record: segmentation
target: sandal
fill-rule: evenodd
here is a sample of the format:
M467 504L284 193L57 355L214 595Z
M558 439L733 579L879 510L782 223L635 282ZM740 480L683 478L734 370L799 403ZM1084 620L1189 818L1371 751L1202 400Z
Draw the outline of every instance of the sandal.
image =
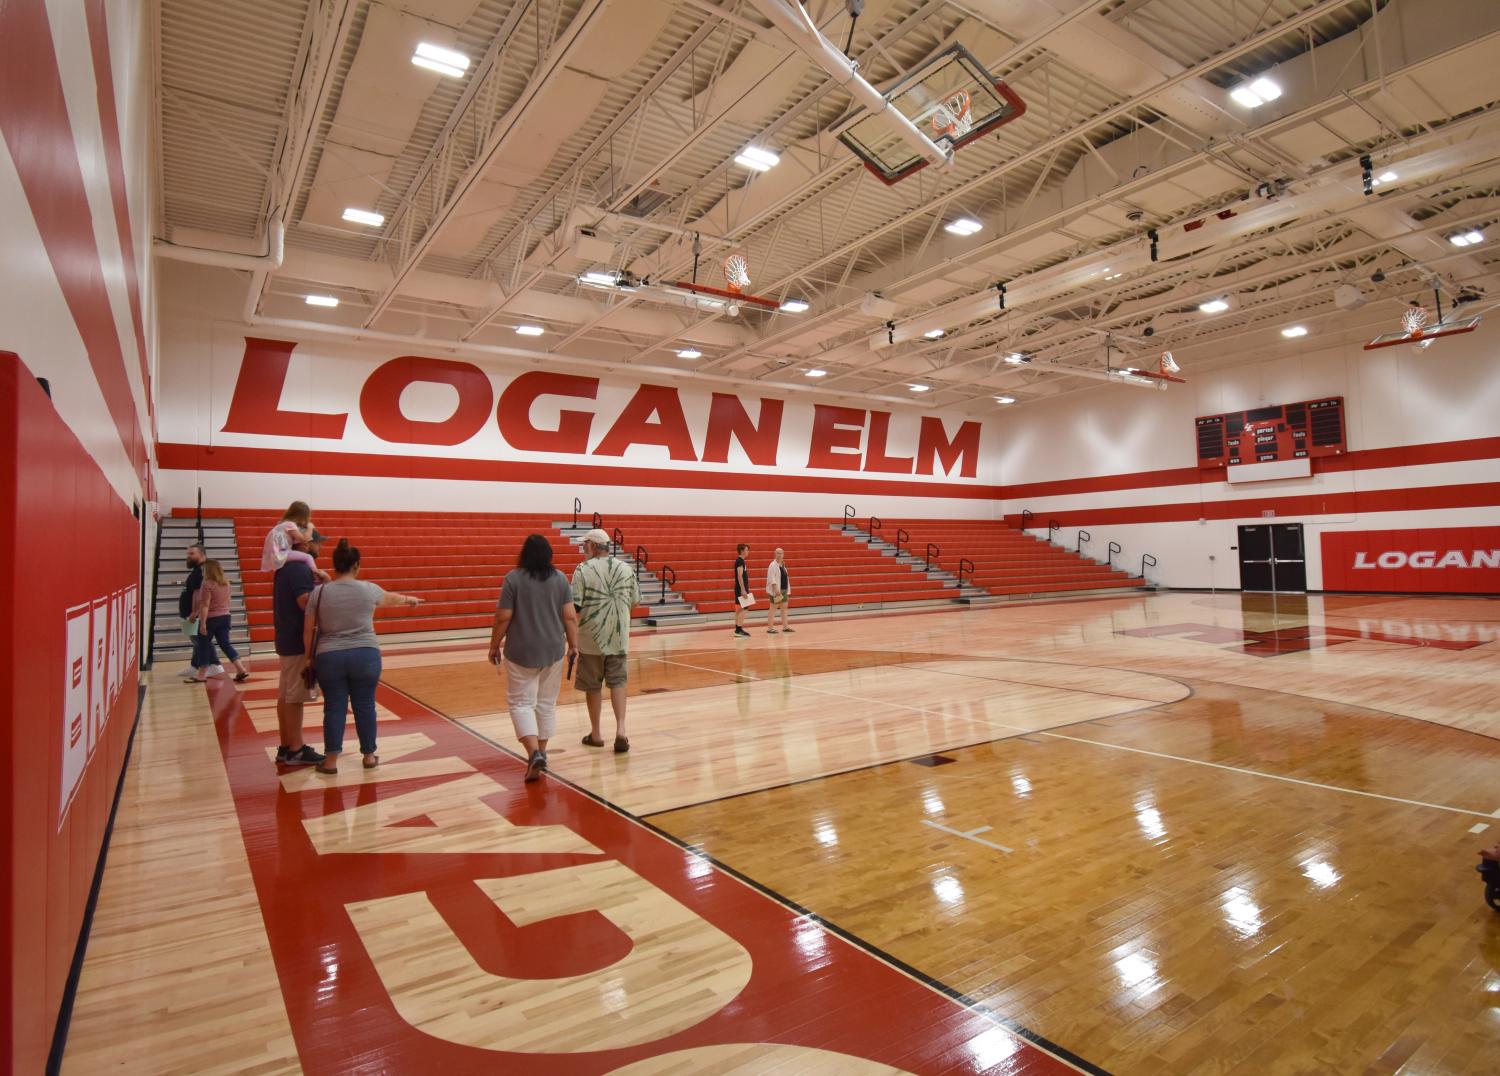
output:
M582 744L589 747L600 748L604 747L605 743L602 739L596 740L592 737L592 734L586 734L582 739Z
M337 775L339 771L336 768L332 769L327 769L320 763L314 767L316 773L327 775Z
M250 674L246 672L237 675L233 678L235 682L244 682L250 678Z
M370 770L378 767L380 763L378 756L372 756L362 760L363 768L367 770Z
M623 737L617 737L614 742L613 749L615 753L624 753L628 752L630 747L629 740Z

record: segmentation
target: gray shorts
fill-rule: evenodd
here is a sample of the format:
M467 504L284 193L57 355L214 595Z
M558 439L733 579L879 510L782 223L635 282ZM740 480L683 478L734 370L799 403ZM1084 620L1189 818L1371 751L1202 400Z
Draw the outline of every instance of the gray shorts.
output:
M627 680L627 656L622 654L601 655L580 653L577 660L574 683L577 690L588 692L600 690L605 685L612 688L624 685Z

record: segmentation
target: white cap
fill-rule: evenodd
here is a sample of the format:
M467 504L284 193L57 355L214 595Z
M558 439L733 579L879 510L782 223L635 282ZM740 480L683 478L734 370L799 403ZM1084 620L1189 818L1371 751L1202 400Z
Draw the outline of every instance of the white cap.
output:
M611 537L602 529L596 528L589 531L584 537L584 541L594 544L597 548L606 549L611 546Z

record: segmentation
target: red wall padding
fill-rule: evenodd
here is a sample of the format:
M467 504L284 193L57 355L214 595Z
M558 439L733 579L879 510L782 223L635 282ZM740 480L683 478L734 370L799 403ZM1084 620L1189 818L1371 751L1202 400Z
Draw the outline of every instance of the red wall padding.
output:
M1465 527L1380 531L1322 532L1323 584L1324 590L1428 593L1500 594L1500 566L1490 566L1500 559L1500 527Z
M6 847L0 865L0 939L6 972L0 991L0 1071L43 1071L137 705L139 524L16 355L0 351L0 716L5 732L6 787L0 793Z

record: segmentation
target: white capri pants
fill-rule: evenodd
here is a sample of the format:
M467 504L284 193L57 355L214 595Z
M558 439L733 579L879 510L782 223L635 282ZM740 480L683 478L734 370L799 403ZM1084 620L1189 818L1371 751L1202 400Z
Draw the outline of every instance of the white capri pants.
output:
M504 664L507 681L507 700L511 718L517 736L536 736L543 740L550 739L555 732L556 703L562 678L563 662L559 661L545 668L535 669L518 665L506 659Z

